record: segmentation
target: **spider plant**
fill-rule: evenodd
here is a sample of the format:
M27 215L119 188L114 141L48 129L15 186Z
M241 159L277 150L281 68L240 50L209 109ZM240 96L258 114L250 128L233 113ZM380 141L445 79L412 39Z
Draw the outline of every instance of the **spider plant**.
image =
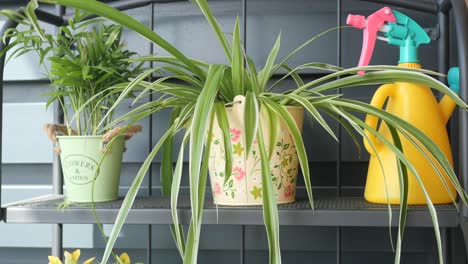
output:
M275 128L281 120L286 123L295 143L310 203L313 207L311 180L305 147L297 126L285 108L290 105L301 106L333 137L337 139L322 115L328 115L338 120L352 136L356 133L367 139L368 132L380 140L395 153L399 168L401 200L395 262L399 263L407 210L408 170L417 178L426 196L429 211L432 217L440 258L442 264L441 243L436 211L420 179L419 173L404 155L400 142L402 137L420 147L440 175L447 174L459 193L462 201L468 204L468 197L460 185L450 164L442 152L426 135L409 123L393 115L362 102L343 98L340 94L326 95L324 93L350 87L400 81L416 83L431 87L450 96L461 108L466 109L467 105L442 83L427 75L436 73L424 70L414 70L388 66L373 66L345 69L322 63L309 63L292 68L287 64L289 59L305 46L325 32L305 42L282 60L277 59L281 41L280 35L273 46L266 62L260 69L242 48L238 19L236 21L231 40L224 33L205 0L192 1L199 8L216 34L228 61L228 65L216 65L188 58L159 35L131 17L103 3L92 0L39 0L45 3L62 5L79 9L101 16L133 30L168 52L170 57L146 56L133 60L138 62L147 61L158 62L161 66L147 70L124 87L113 87L121 93L109 109L112 110L130 94L140 91L135 101L150 93L159 94L159 98L143 104L111 122L108 126L125 121L131 124L148 115L166 109L171 109L171 121L167 130L152 149L139 171L125 198L108 241L102 262L106 263L112 251L113 246L136 197L139 187L157 152L162 151L162 167L161 179L164 195L170 196L173 221L171 228L176 244L184 263L196 263L208 170L208 160L211 142L206 137L212 133L214 117L223 125L224 134L229 132L224 106L232 103L235 95L243 95L246 99L245 123L246 145L250 148L254 140L258 141L262 170L262 194L264 219L268 240L271 263L281 263L278 213L269 170L269 146L272 142L267 142L260 132L265 129L258 120L260 108L271 116L266 126ZM190 155L189 164L190 193L192 217L186 239L179 222L176 208L182 174L183 157L187 147ZM377 131L366 125L356 114L373 114L388 125L393 140L388 140ZM280 69L285 69L286 73L279 82L291 77L295 82L295 87L286 92L275 91L276 84L269 83L273 75L280 74ZM330 73L305 84L297 72L303 69L319 69ZM173 139L177 133L183 133L183 140L173 169L171 159ZM168 72L167 76L148 82L147 77L158 71ZM366 75L360 76L355 73L361 70L367 71ZM225 149L231 149L227 139ZM389 218L391 213L389 205Z
M133 63L128 61L135 53L125 50L126 44L122 39L122 26L113 24L107 25L103 24L103 19L97 19L82 21L87 15L87 13L76 11L74 17L68 20L68 25L59 27L58 34L50 34L41 29L34 13L37 3L31 3L23 12L17 12L10 10L1 10L1 14L13 19L23 26L24 30L13 28L6 31L3 38L10 37L14 40L3 50L0 56L5 55L7 51L13 50L9 58L17 57L29 52L35 52L39 55L40 63L44 67L51 82L51 92L44 95L48 97L47 106L57 101L62 107L68 135L95 135L99 124L105 114L107 119L103 122L106 126L113 118L113 112L108 110L114 103L118 95L105 92L107 88L136 76L140 73L140 64L133 68ZM49 70L46 66L47 60L51 62ZM99 98L94 97L95 94L102 94ZM90 101L90 97L95 99Z

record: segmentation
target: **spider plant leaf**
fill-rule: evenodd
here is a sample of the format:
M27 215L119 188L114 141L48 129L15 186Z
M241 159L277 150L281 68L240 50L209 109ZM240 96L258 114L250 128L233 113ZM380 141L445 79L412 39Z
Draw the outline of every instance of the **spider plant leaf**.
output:
M426 81L430 82L430 84L426 86L435 88L434 84L440 88L440 85L444 86L443 84L430 77L423 74L423 73L433 75L441 75L432 71L421 69L415 69L405 68L404 71L401 67L395 66L378 65L380 66L372 66L356 67L336 72L314 80L297 88L293 93L300 94L314 86L311 90L320 93L326 90L332 90L334 89L352 87L351 82L352 80L355 85L376 84L381 84L387 82L405 81L412 82L413 79L405 77L403 78L397 74L395 80L389 80L394 75L395 71L398 73L420 73ZM380 80L368 81L365 83L363 79L359 84L355 77L359 76L355 74L359 71L378 71L378 73L385 75L379 77L387 77ZM339 77L347 77L353 77L348 85L341 83L338 85L334 85L331 87L327 84ZM324 83L324 87L318 87L320 83ZM366 75L358 77L363 77L371 73L369 72ZM450 88L446 87L444 88L448 89ZM283 102L284 104L288 102Z
M167 56L151 55L147 55L129 59L130 62L158 62L167 64L182 68L190 72L190 68L183 64L181 61L174 57ZM193 64L206 69L209 67L209 64L205 62L191 58L189 58Z
M264 67L260 73L258 78L259 80L259 88L261 92L265 91L266 85L268 81L275 72L276 71L273 71L274 64L276 60L279 51L281 39L281 32L278 36L276 41L270 52Z
M185 146L188 140L189 134L188 129L182 141L179 153L174 171L174 175L171 188L171 213L173 221L173 225L171 225L171 229L179 252L182 258L184 258L185 252L185 246L184 233L182 227L179 223L179 220L177 208L177 203L179 195L181 181L184 161L184 152Z
M459 193L462 201L466 204L466 194L463 189L459 189L459 183L450 165L445 156L435 144L423 133L417 128L403 120L377 108L372 107L368 105L364 105L360 102L355 101L347 105L347 107L356 109L361 108L367 108L365 111L366 113L375 115L384 120L391 126L393 126L400 131L406 130L410 133L410 137L416 138L423 144L425 148L429 150L438 164L442 166ZM418 182L426 198L427 204L432 220L437 243L440 263L443 263L442 245L437 215L435 208L427 192L424 187L423 183L415 169L408 162L404 156L403 157L399 156L398 149L390 143L385 145L387 145L397 156L413 174ZM356 122L361 122L361 125L373 133L376 133L364 123L356 118ZM375 134L384 144L387 140L379 134ZM354 103L361 106L359 107L354 107L350 105ZM432 164L435 161L429 160ZM373 113L368 113L369 112L375 112Z
M176 98L180 98L186 100L190 100L192 101L199 96L200 92L199 91L192 88L193 87L188 87L184 85L174 84L165 83L165 85L159 85L156 83L155 87L154 85L154 90L157 91L161 92L165 94L173 96Z
M296 73L298 72L293 72L291 75L291 76L295 82L298 88L304 85L304 83L302 79L299 74ZM285 64L282 64L281 67L285 69L287 72L291 72L292 70L292 68ZM269 87L268 91L270 91L278 84L275 84Z
M255 63L252 58L250 58L244 49L242 49L243 51L244 57L246 61L249 71L251 76L256 78L258 74L257 68Z
M359 158L362 151L362 147L358 139L353 131L353 127L354 128L349 122L346 122L335 113L337 111L332 111L325 108L324 110L326 114L331 117L336 121L342 126L353 141L359 154Z
M68 0L39 0L42 2L50 4L55 4L75 8L89 12L108 19L116 23L126 27L134 31L158 46L165 50L188 66L192 72L200 78L204 79L206 75L203 71L182 53L163 38L157 34L150 28L123 12L117 10L104 3L98 1Z
M228 40L226 36L214 15L213 14L206 0L192 0L199 8L200 9L211 26L211 27L215 33L217 38L223 49L225 54L228 61L231 62L231 53L232 55L231 47Z
M281 264L281 256L279 232L279 219L275 193L272 180L270 168L270 161L267 154L261 124L259 126L259 133L257 138L258 142L261 164L262 185L263 217L267 235L269 248L269 263L277 264Z
M202 88L203 87L203 83L197 78L186 72L179 69L175 67L169 66L162 66L161 69L164 70L168 71L175 76L172 77L177 78L182 78L187 82L195 86L196 87Z
M255 94L251 92L247 92L245 99L244 122L244 137L246 149L246 158L248 158L251 152L252 146L254 141L256 137L259 121L259 111L258 102Z
M174 141L174 134L171 134L166 140L163 144L162 149L161 161L160 176L162 195L165 196L169 196L171 192L171 189L173 177L173 162L172 158ZM169 123L169 127L172 127L180 113L181 109L176 107L171 113Z
M249 82L250 91L256 94L260 94L259 83L257 76L257 71L256 66L254 62L251 58L247 57L245 57L250 73L248 78Z
M223 134L223 139L225 158L225 173L224 184L228 181L231 176L232 172L232 165L233 151L231 139L229 123L224 104L221 102L217 102L214 106L218 123L221 130Z
M327 108L330 108L333 113L332 117L336 114L340 115L344 119L345 119L352 128L362 136L365 141L369 142L369 147L371 148L369 152L372 153L376 153L375 157L376 157L382 173L383 179L384 177L384 182L387 182L386 174L384 168L383 163L379 155L375 145L369 138L369 134L365 133L363 128L361 128L359 124L355 121L356 117L348 113L342 109L337 107L333 105L327 105ZM390 241L393 251L394 249L393 245L392 224L392 219L393 217L391 205L390 203L388 186L385 184L385 193L387 201L388 223L388 229ZM343 121L341 118L337 118L338 120ZM362 122L359 118L358 121Z
M425 159L429 160L433 159L433 156L425 149L424 148L418 140L411 137L409 133L405 131L399 131L401 135L405 137L423 156ZM453 204L457 209L458 211L459 207L456 201L456 197L453 196L447 181L441 169L433 163L429 163L429 164L439 177L445 189L453 202Z
M270 161L273 154L276 145L276 141L278 137L280 125L279 124L279 120L277 116L270 108L266 107L262 107L262 112L263 110L266 114L268 118L268 130L270 134L269 133L268 152L268 157Z
M232 73L230 72L232 72L230 67L226 67L223 79L220 84L219 91L219 97L218 99L225 102L232 102L236 96L235 91L232 86L233 86L233 82L231 77Z
M316 96L315 92L314 94L313 92L314 96L310 97L307 97L307 100L311 103L315 105L320 106L323 104L327 103L327 102L335 99L340 98L344 95L343 94L339 94L323 95Z
M395 256L395 264L399 264L400 262L402 242L403 238L406 221L407 212L408 206L408 173L405 165L400 160L396 160L397 164L399 180L400 200L400 211L398 231L397 240L397 244ZM400 138L396 129L392 126L387 126L391 134L394 144L400 151L404 153L402 144Z
M334 65L323 63L315 62L311 62L313 63L308 63L298 66L297 67L293 69L286 65L281 66L287 70L287 74L286 74L281 78L273 84L272 84L268 90L271 90L281 82L286 79L290 77L294 78L296 80L297 76L300 76L296 73L300 70L306 69L310 69L321 70L327 72L335 72L343 70L343 68ZM298 85L298 87L304 85L303 81L299 86L299 83L296 81Z
M237 16L235 23L233 35L232 46L232 62L231 66L232 70L231 72L232 76L232 88L234 92L234 96L239 95L244 95L244 89L243 85L244 85L243 79L244 65L244 61L242 53L242 47L239 23L239 19Z
M172 128L170 128L161 138L153 148L152 150L145 160L143 164L140 168L134 180L127 193L116 218L115 222L108 240L106 246L101 262L103 263L107 263L119 234L123 226L136 197L139 189L144 178L149 169L154 158L161 147L168 137L173 133Z
M301 168L303 174L305 185L307 192L308 196L312 209L314 208L313 198L310 177L309 165L307 155L301 133L295 121L291 115L286 109L285 107L274 102L267 98L262 97L262 102L273 111L284 121L287 126L295 144L298 157Z
M411 163L397 147L383 136L358 118L354 117L354 121L372 134L389 148L396 156L398 161L405 165L408 170L413 174L419 185L426 200L428 209L431 216L432 221L436 238L437 245L439 256L439 262L443 264L442 244L440 234L438 219L436 210L429 195L426 190L422 181L419 174ZM390 126L394 126L394 124L382 118L384 116L378 116L381 118ZM398 239L400 239L400 232L404 232L399 229ZM401 252L401 249L397 249L397 253ZM370 108L374 108L372 106L366 105ZM395 129L399 130L400 129L395 126ZM397 246L402 246L400 242ZM396 260L400 257L396 255ZM398 120L403 120L397 117L396 117ZM402 221L401 217L399 223ZM406 215L403 217L406 218Z
M312 91L320 93L340 88L345 88L354 86L370 84L402 82L407 82L414 83L433 88L447 95L457 103L461 107L465 109L468 107L457 95L456 93L439 81L420 72L413 71L391 70L386 70L378 72L368 72L363 76L355 75L346 77L317 86L311 89ZM305 85L300 88L298 88L296 94L300 94L300 90L307 86L316 84L320 82L320 78ZM359 67L358 69L367 69L367 67Z
M175 78L168 76L159 79L153 82L149 82L143 81L139 83L145 89L136 96L132 104L133 105L146 96L147 96L150 91L160 92L167 95L173 96L184 99L193 100L199 96L200 92L199 90L195 89L191 86L187 86L182 84L172 83L166 82L166 80L177 79L181 78Z
M336 27L324 31L314 36L306 41L298 47L293 51L286 56L273 70L273 72L275 72L293 56L298 52L308 45L314 41L318 39L324 35L330 32L341 29L343 27Z
M427 85L429 77L421 73L398 70L387 70L385 71L369 72L362 76L356 75L347 76L343 78L335 80L325 83L313 88L313 91L321 93L335 89L339 87L352 87L358 85L366 85L380 83L392 83L398 81L406 81L423 85ZM436 86L438 85L436 82Z
M197 100L194 111L191 127L191 133L189 147L190 145L189 174L191 192L190 192L192 211L192 215L195 215L198 210L198 206L199 194L197 189L199 185L203 149L205 141L207 124L208 126L209 117L212 112L214 103L217 93L218 87L223 77L225 66L221 65L213 65L209 67L206 84ZM194 226L198 226L197 218L194 216Z
M176 128L178 131L187 128L185 127L189 127L190 123L192 120L194 110L196 102L189 102L183 109L181 113L181 114L177 120L176 124Z
M133 90L139 86L139 83L149 77L153 73L158 70L156 69L149 69L144 72L131 81L128 85L121 93L117 99L114 102L110 108L104 116L96 129L102 125L104 121L108 116L109 114L113 113L117 106L119 106L127 97Z
M190 99L192 100L198 96L200 92L192 87L189 87L184 84L174 83L170 83L169 80L185 80L184 76L175 77L177 76L166 76L159 78L154 82L150 82L142 80L138 81L138 85L144 88L143 91L138 94L133 101L132 105L136 103L148 95L151 90L160 92L165 93L179 97ZM133 81L133 79L130 80Z
M184 264L188 264L197 263L198 250L199 246L201 225L205 196L206 184L208 176L208 169L209 159L211 148L211 140L206 141L206 148L205 148L203 156L206 157L203 161L201 168L200 174L199 185L194 187L196 188L199 194L197 202L197 210L192 210L192 217L187 239L186 249L184 259ZM215 116L215 112L211 112L210 116L211 116L208 128L208 135L211 135L213 131L213 125Z
M333 131L325 120L312 103L300 96L293 94L285 95L285 97L292 98L290 99L297 102L301 105L312 115L315 119L329 134L331 136L338 142L339 141L335 134L335 132Z
M101 129L98 133L101 133L123 122L126 122L130 120L139 120L144 117L148 115L153 114L163 109L181 106L180 104L176 103L176 104L171 100L166 100L164 101L154 101L148 102L139 106L116 118Z

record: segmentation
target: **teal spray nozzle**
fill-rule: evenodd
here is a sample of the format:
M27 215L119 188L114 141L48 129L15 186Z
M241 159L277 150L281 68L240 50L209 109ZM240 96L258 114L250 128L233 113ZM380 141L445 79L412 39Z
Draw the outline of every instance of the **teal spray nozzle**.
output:
M430 38L421 26L413 20L407 16L397 11L393 11L396 18L396 23L388 23L388 31L384 35L388 38L388 43L393 45L400 46L400 56L399 63L418 63L417 49L420 44L426 44L430 42Z
M358 66L367 66L370 62L375 44L375 40L378 39L386 41L390 44L400 46L400 58L399 63L415 63L419 62L417 56L417 49L420 44L430 43L430 39L422 27L409 17L399 12L391 10L389 7L385 7L365 18L364 16L356 15L348 15L347 24L360 29L363 29L363 45L360 60ZM384 36L385 37L377 36L378 31L383 32ZM362 71L358 73L361 75L365 72Z

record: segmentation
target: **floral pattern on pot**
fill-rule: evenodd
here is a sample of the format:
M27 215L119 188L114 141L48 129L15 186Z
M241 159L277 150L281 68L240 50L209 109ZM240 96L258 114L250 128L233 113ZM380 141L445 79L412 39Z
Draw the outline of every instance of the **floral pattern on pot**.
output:
M257 141L254 141L251 152L247 154L244 138L243 124L239 124L242 118L238 118L241 113L237 112L231 108L226 108L228 118L230 126L230 133L233 152L232 159L232 169L231 176L228 181L224 184L226 175L225 168L225 152L222 132L218 125L216 118L211 139L211 150L209 166L213 197L215 204L240 206L247 205L262 205L262 187L261 164ZM270 167L273 185L278 203L287 203L295 201L297 177L299 168L299 163L295 146L291 134L284 123L280 121L280 127L278 132L278 136L270 162ZM303 109L299 107L292 107L288 109L298 124L300 129L302 129ZM265 131L264 139L268 139L269 132Z

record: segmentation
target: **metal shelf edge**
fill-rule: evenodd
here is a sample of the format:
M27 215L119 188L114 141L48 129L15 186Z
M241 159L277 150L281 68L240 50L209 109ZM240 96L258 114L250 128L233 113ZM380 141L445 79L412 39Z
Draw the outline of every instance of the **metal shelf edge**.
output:
M317 208L314 212L309 208L279 208L280 225L315 226L387 227L389 223L388 210L380 208ZM52 223L75 224L93 224L97 222L90 208L73 208L59 211L53 207L34 208L14 203L2 208L5 223ZM263 225L263 213L260 207L221 207L217 209L208 207L204 209L203 224L246 225ZM133 208L128 215L126 224L172 224L171 212L169 207L163 208ZM428 211L418 207L417 209L408 211L407 227L432 227L431 215ZM440 227L457 227L459 223L459 214L455 207L443 206L438 210ZM118 212L118 208L98 208L97 214L101 223L110 224L114 222ZM189 224L191 215L190 209L186 206L178 209L179 220L181 224ZM392 209L392 226L398 226L398 209ZM49 196L50 199L56 199L58 196ZM47 200L47 196L39 198ZM28 203L28 200L20 203ZM357 200L352 197L352 201ZM29 201L39 201L33 199Z

